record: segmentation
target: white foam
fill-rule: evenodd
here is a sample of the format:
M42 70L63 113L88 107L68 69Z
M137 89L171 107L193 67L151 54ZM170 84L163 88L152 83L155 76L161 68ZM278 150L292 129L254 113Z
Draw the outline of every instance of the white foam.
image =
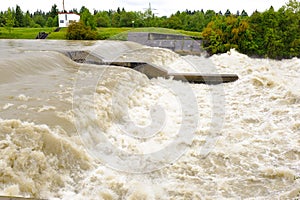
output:
M34 73L26 81L27 86L32 86L31 93L26 91L22 82L11 83L13 88L1 87L0 98L3 103L0 124L0 182L0 194L53 199L136 199L140 198L151 199L221 199L230 198L271 199L276 198L291 199L296 198L299 193L300 157L299 147L300 135L300 97L298 88L300 68L300 61L296 58L279 61L267 59L254 59L233 50L225 54L215 55L210 58L187 56L183 58L167 50L136 46L130 51L130 45L122 44L123 59L148 61L174 71L194 71L216 73L236 73L240 76L238 81L215 86L188 84L160 78L150 80L144 75L129 69L107 66L91 66L83 64L79 66L59 55L48 52L44 59L51 68L43 76L46 82L56 80L55 84L34 84L34 77L39 78L39 74ZM118 148L131 153L139 153L144 155L161 150L175 138L182 121L181 107L186 105L178 100L177 96L186 94L185 85L190 87L197 101L198 114L191 112L190 116L199 120L192 143L182 157L159 170L144 174L132 174L112 169L110 165L88 151L89 146L84 146L82 137L87 136L90 147L96 143L101 146L103 142L97 133L93 133L93 126L97 125L108 140ZM139 130L133 133L132 121L139 127L150 125L160 128L161 124L153 122L150 112L156 104L160 105L166 113L165 123L155 136L141 140L134 137L145 133ZM76 132L76 122L83 126L85 132ZM30 62L31 67L39 69L40 62ZM183 87L177 94L169 89ZM78 84L76 89L73 84L74 79ZM186 143L187 138L182 138L182 144ZM30 61L36 61L31 53ZM42 120L52 122L43 125ZM129 134L124 134L123 128L128 130ZM66 70L62 70L64 65L70 67ZM55 117L47 115L53 111Z

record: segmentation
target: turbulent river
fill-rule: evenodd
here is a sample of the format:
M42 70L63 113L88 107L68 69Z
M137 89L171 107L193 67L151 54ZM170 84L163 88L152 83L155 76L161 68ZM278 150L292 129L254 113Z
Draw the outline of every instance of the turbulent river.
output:
M129 42L103 41L92 42L21 40L0 40L0 196L16 196L49 199L199 199L300 199L300 58L279 61L250 58L233 50L227 53L210 57L200 56L181 56L165 49L148 47ZM174 72L221 73L236 73L239 77L238 81L216 85L196 84L161 78L148 79L145 75L129 68L75 62L68 57L66 52L87 51L86 60L97 58L105 62L118 61L131 61L146 62Z

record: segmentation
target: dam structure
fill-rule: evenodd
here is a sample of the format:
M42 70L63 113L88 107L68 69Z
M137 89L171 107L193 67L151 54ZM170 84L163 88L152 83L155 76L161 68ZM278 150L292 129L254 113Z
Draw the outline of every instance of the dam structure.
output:
M129 32L128 35L128 41L131 41L136 42L140 44L149 46L154 47L166 48L183 55L187 54L194 55L201 55L204 51L201 47L203 42L199 39L188 36L183 35L169 34L154 33L146 32Z

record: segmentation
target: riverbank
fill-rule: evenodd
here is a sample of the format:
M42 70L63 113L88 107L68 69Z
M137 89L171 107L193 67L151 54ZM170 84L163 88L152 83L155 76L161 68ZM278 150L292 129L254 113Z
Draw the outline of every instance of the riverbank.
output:
M186 35L194 37L201 37L201 33L199 32L195 32L179 30L170 29L162 28L128 28L124 27L126 28L97 28L97 39L100 40L110 39L121 40L127 40L127 33L130 32L154 32L158 33L177 34ZM3 27L0 27L0 39L35 39L39 32L44 32L49 34L47 38L48 39L66 39L66 36L67 28L62 28L59 32L55 32L53 31L57 28L55 27L41 28L12 28L11 31L10 31Z

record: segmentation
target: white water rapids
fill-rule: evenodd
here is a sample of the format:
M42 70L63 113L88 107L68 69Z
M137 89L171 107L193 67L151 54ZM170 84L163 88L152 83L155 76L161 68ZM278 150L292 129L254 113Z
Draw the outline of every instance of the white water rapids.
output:
M180 56L166 49L145 47L134 43L109 41L89 42L11 40L0 40L0 195L30 197L48 199L197 199L300 199L300 58L279 61L250 58L233 50L227 53L210 57ZM145 75L127 68L75 63L59 51L89 50L93 55L106 60L141 61L151 63L175 72L236 73L239 77L239 81L218 85L191 84L162 78L149 80ZM103 149L107 143L127 154L120 157L108 147ZM167 146L178 138L177 148L166 151ZM134 163L133 155L144 155L141 163ZM154 161L146 155L154 155ZM179 135L180 129L184 135Z

